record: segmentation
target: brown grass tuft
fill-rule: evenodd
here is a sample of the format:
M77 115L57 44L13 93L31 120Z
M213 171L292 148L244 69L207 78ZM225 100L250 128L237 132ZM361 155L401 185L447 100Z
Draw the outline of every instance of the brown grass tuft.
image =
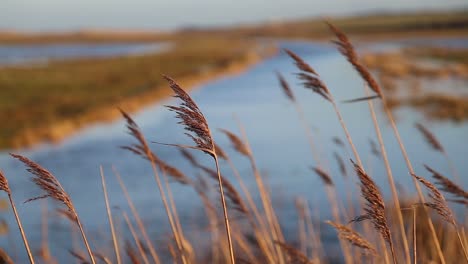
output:
M430 132L427 128L420 123L415 123L415 127L419 130L424 137L425 139L432 148L437 151L444 153L445 151L442 145L437 139L434 134Z

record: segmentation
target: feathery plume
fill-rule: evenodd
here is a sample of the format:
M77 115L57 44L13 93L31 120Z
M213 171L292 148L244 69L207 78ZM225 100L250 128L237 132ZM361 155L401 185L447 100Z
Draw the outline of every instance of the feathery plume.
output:
M465 199L468 203L468 192L467 192L460 186L456 184L444 176L440 173L434 170L427 165L423 165L431 174L432 172L432 177L436 180L436 184L439 185L441 190L445 192L449 193L458 198Z
M365 214L357 217L351 222L358 222L364 220L371 220L374 227L382 236L386 242L392 246L390 231L387 222L385 215L385 204L379 189L373 180L365 172L359 165L355 163L351 160L353 164L358 177L360 181L360 185L361 193L362 197L366 200L365 210Z
M343 141L338 137L336 137L336 136L332 138L333 144L334 142L337 146L341 147L344 147L345 145Z
M243 200L240 195L235 188L225 177L221 175L223 187L225 188L225 193L226 197L228 197L232 204L234 209L242 213L247 214L248 212L247 208ZM210 168L200 165L199 167L210 176L213 180L218 180L218 175L216 171Z
M27 171L36 176L30 179L40 188L46 193L40 196L29 199L26 202L42 199L48 197L50 197L57 201L61 202L67 207L70 212L75 213L75 210L72 204L71 200L69 196L62 187L56 178L48 171L36 163L23 156L15 154L10 154L12 157L17 159L23 163L27 167Z
M377 255L377 252L370 242L369 242L359 234L355 231L346 226L330 221L326 221L326 223L334 227L338 232L338 236L343 239L349 242L353 245L365 250L365 251L369 252L374 255Z
M31 180L41 189L46 193L41 196L35 197L27 200L26 202L28 202L45 198L50 197L55 200L62 203L67 207L68 211L74 215L75 222L78 226L80 230L82 237L90 258L92 264L96 263L90 247L85 234L80 220L72 202L69 196L54 175L44 168L38 164L23 156L16 154L9 153L13 158L17 159L23 163L27 167L27 171L34 175Z
M310 261L306 255L290 245L279 241L275 241L275 243L279 245L282 251L283 251L289 256L290 260L291 261L287 263L302 264L314 264L311 260Z
M455 226L455 221L452 213L448 206L446 201L444 197L441 193L432 183L425 179L415 174L412 174L413 178L414 177L420 182L430 191L429 196L431 202L425 202L424 205L435 210L443 219L449 223L450 223Z
M190 162L192 166L197 167L199 166L199 164L195 157L186 149L181 147L179 150L181 154L186 160Z
M283 91L286 96L287 97L293 102L297 101L296 100L294 95L289 85L282 74L278 72L276 72L277 77L281 87Z
M224 151L215 141L214 144L214 148L217 155L220 159L227 160L228 158L227 154Z
M415 127L419 130L424 137L425 139L432 148L437 151L444 153L444 149L442 145L437 139L434 134L430 132L427 128L420 123L415 123Z
M231 132L225 129L219 129L219 131L220 131L226 135L229 139L235 150L245 156L249 156L250 155L250 151L248 147L238 136Z
M294 60L296 65L301 71L315 75L318 75L316 71L300 57L289 49L285 49L285 52Z
M214 145L208 125L207 121L201 111L196 104L192 99L174 80L167 76L163 76L168 82L175 95L174 97L179 98L182 102L180 106L165 106L170 110L176 112L176 117L180 119L179 124L184 125L184 130L189 131L185 134L190 137L194 142L196 146L206 153L212 156L214 155Z
M312 167L311 169L320 177L325 184L330 186L334 186L334 184L331 178L328 173L321 169L317 167Z
M336 152L333 153L336 161L337 161L340 171L343 176L346 176L347 174L347 172L345 164L343 160L340 155Z
M331 41L337 45L339 50L347 59L353 66L357 70L360 75L367 83L372 90L381 98L381 90L377 82L372 76L368 70L358 59L357 53L356 53L354 48L347 36L340 30L329 22L326 23L330 29L335 35L339 40Z
M330 94L328 89L326 85L320 80L319 76L312 67L296 54L290 50L286 49L286 53L294 60L297 67L301 72L297 74L300 80L302 80L302 85L306 88L308 88L320 95L326 100L331 101Z
M1 190L5 192L10 195L11 193L8 182L2 171L0 169L0 190Z
M371 147L371 151L374 156L378 158L382 157L381 156L381 154L377 146L377 145L373 139L369 138L369 142Z

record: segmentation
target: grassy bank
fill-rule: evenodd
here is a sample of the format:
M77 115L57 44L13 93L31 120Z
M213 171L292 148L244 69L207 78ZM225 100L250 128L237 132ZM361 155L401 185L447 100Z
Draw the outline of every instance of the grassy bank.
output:
M43 141L56 141L91 122L107 120L115 117L116 113L108 110L123 104L131 105L126 109L136 109L166 95L168 89L162 84L161 74L164 73L180 80L190 79L189 86L196 79L202 81L217 76L222 72L231 72L234 64L237 71L253 62L254 39L259 37L320 39L329 36L322 20L316 19L303 19L294 21L278 22L267 24L214 29L187 29L172 33L132 32L122 33L84 32L61 34L24 34L4 32L0 34L0 43L5 44L84 42L150 42L164 40L174 42L174 49L162 54L132 57L85 59L53 62L45 66L0 68L0 121L3 125L0 134L0 148L14 148L31 145ZM388 15L371 15L359 17L333 19L336 24L351 34L365 38L374 39L401 36L415 36L415 32L422 35L426 34L435 35L455 34L460 35L468 32L468 15L464 12L441 12L435 13Z
M59 140L77 128L93 121L111 119L116 113L116 107L123 104L132 109L168 95L167 85L163 85L161 76L163 73L192 83L215 77L224 72L228 73L240 70L255 61L255 55L252 50L253 46L251 42L232 39L218 39L213 37L208 40L191 38L187 43L178 42L172 50L161 54L142 56L99 59L84 59L51 63L46 66L30 67L12 67L0 69L0 117L3 124L0 140L0 148L27 146L42 140Z

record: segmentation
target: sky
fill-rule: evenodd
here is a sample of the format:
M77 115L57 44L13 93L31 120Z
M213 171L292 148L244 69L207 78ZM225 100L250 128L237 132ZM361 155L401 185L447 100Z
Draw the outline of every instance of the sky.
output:
M260 22L318 16L349 15L374 11L385 12L420 10L436 10L468 8L468 0L124 0L0 0L0 30L41 31L71 31L83 29L123 29L168 30L186 26L221 26L245 23Z

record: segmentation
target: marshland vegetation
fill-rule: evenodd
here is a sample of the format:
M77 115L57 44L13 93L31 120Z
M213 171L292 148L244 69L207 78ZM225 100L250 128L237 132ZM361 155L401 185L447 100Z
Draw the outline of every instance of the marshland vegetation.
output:
M278 72L277 90L282 89L288 100L295 108L304 129L303 133L310 150L306 159L312 175L316 174L323 184L307 186L310 194L324 187L331 212L323 219L304 196L296 199L297 235L287 231L277 203L278 195L271 187L271 180L259 166L257 157L269 154L253 148L242 125L235 125L240 132L223 129L217 132L191 97L176 81L198 68L189 64L187 72L170 69L173 57L164 61L158 69L175 78L162 77L154 72L153 81L162 87L169 85L179 100L169 106L179 120L189 137L188 145L164 146L176 142L162 142L157 134L147 135L127 112L125 105L121 106L127 130L134 142L126 142L122 148L143 159L155 181L154 192L163 205L158 222L170 227L164 238L157 238L146 231L157 223L141 222L139 212L135 210L122 182L123 200L115 193L109 198L106 193L105 182L111 182L110 177L101 171L101 179L109 222L101 238L110 243L88 242L87 231L81 224L79 214L72 202L74 195L68 194L58 181L67 175L54 175L40 164L20 155L12 154L13 158L24 164L32 175L32 181L45 193L29 202L36 203L36 199L50 198L64 204L62 214L66 216L71 225L80 227L66 235L80 234L84 243L67 248L69 259L75 258L84 263L164 263L172 261L178 263L375 263L459 263L468 262L466 226L466 181L452 165L451 157L435 134L420 123L413 130L421 132L420 137L445 158L444 163L453 169L448 175L441 174L429 159L424 170L415 169L413 158L409 156L393 114L388 90L381 87L378 80L362 61L343 29L328 24L334 43L362 80L363 91L353 95L353 103L344 106L337 95L343 87L330 86L313 63L290 49L282 51L282 56L289 56L290 64L294 66L293 79L309 93L315 93L324 111L330 111L325 122L338 122L341 136L334 138L335 147L324 149L315 129L311 128L309 121L320 127L304 109L303 100L299 100L290 82L291 72ZM368 153L354 141L358 132L353 129L362 124L350 124L346 114L342 109L355 107L365 104L372 124L372 153L384 170L377 177L367 161ZM204 221L188 227L183 221L184 214L179 196L185 195L172 189L177 184L194 191L200 199ZM180 171L174 163L169 164L158 155L168 148L178 148L183 156L192 166L190 176ZM405 183L415 185L410 194L398 185L395 171L404 171ZM16 175L0 174L0 189L10 194L22 187L9 188L7 179ZM326 240L330 235L325 226L335 229L339 242L333 247ZM221 52L228 60L239 59L239 53L221 46ZM145 64L130 63L124 70L146 72ZM31 263L34 258L52 264L52 258L46 254L31 254ZM214 162L200 162L196 152L203 152L212 157ZM294 152L285 140L282 144L282 151L294 158ZM112 205L118 200L129 204L131 210L127 213L124 204L118 204L119 208L108 206L108 199ZM112 220L125 219L116 236ZM247 170L236 168L239 156L248 163ZM390 152L389 136L396 139L397 151ZM194 62L206 61L213 51L206 48L204 57ZM337 185L348 185L344 200ZM260 133L279 131L282 120L277 120L276 127ZM397 164L387 153L399 154L401 162ZM234 151L226 152L227 144L217 145L221 142L230 143ZM141 175L132 174L132 182L136 183ZM131 96L134 91L128 88L120 88ZM118 104L120 98L112 99L109 104ZM334 152L335 160L328 160L329 153ZM252 184L244 184L248 177L253 178ZM234 177L225 177L231 169ZM27 231L22 240L27 244ZM224 141L220 139L223 133L227 137ZM105 66L110 68L114 65L108 62ZM229 166L218 167L219 162ZM47 248L46 241L40 247ZM94 109L92 103L87 111ZM185 54L181 59L192 56Z

